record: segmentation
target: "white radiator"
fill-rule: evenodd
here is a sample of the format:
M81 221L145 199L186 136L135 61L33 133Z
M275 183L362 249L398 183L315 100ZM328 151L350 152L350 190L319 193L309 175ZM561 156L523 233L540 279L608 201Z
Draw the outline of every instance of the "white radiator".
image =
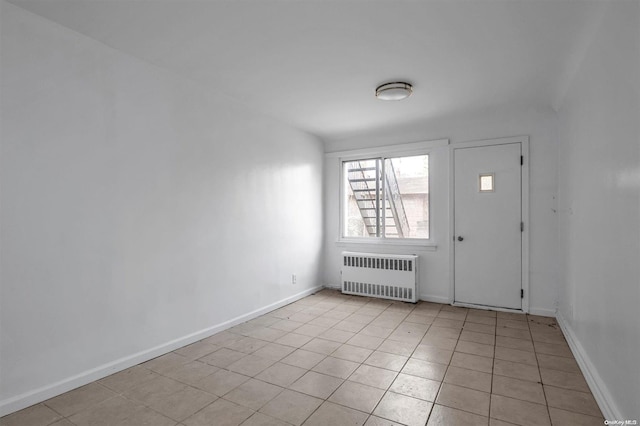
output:
M342 293L404 301L415 303L417 299L417 255L395 255L349 252L342 252L343 263L342 268Z

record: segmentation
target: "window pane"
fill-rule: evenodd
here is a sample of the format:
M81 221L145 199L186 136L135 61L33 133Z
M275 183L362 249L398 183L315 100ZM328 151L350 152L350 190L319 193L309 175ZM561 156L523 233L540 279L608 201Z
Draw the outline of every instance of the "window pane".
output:
M378 225L380 219L376 209L380 209L379 194L381 190L381 161L377 159L367 159L369 160L349 161L343 163L344 170L345 200L344 237L374 237L379 236Z
M388 238L429 238L429 192L428 169L428 155L418 155L420 156L401 157L385 159L385 224L384 235Z

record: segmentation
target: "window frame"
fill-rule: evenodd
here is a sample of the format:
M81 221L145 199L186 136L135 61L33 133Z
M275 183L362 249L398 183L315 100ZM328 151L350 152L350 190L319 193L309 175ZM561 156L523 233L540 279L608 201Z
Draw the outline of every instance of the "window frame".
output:
M337 157L339 172L339 201L338 205L339 225L337 243L349 243L375 245L436 246L432 233L433 228L431 198L432 176L432 158L431 151L435 148L446 146L450 143L447 138L439 140L428 141L398 145L394 145L333 153L332 157ZM345 237L345 192L346 188L344 182L345 177L344 162L380 158L384 165L384 160L400 157L409 157L427 154L429 171L428 191L429 207L429 238L390 238L382 236L350 237ZM387 198L384 187L381 193L382 209Z

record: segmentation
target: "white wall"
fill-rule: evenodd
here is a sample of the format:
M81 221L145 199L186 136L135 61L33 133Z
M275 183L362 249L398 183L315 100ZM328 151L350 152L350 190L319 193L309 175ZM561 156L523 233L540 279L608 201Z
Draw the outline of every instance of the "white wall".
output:
M1 240L0 415L105 374L106 370L126 366L213 330L214 326L321 285L319 271L322 249L322 145L316 139L204 92L200 87L2 1L2 51ZM297 273L297 285L291 285L291 273Z
M640 321L637 314L640 303L640 2L611 2L559 110L559 198L560 296L559 317L569 339L606 417L610 419L640 419L640 370L638 358L640 351Z
M553 316L555 312L557 268L555 202L557 179L556 115L552 109L534 109L517 107L473 112L453 117L443 117L346 140L325 142L325 151L329 152L428 140L449 139L452 144L467 141L526 135L530 138L530 311L537 314ZM433 151L430 164L431 228L432 237L437 246L435 251L421 250L410 246L386 247L336 243L339 231L339 161L334 158L327 158L325 162L325 285L338 287L340 282L340 252L346 250L391 253L415 253L420 255L420 294L423 299L446 303L450 302L449 228L450 224L449 201L449 167L448 148L439 148Z

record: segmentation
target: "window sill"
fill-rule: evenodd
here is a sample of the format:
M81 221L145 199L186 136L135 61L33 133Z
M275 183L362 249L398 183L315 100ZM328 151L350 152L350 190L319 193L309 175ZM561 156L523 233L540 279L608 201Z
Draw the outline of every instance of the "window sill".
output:
M423 251L437 251L437 246L433 241L420 239L421 240L394 240L388 239L384 240L378 239L343 238L336 241L336 246L340 247L355 246L361 246L382 247L386 246L397 247L408 247Z

